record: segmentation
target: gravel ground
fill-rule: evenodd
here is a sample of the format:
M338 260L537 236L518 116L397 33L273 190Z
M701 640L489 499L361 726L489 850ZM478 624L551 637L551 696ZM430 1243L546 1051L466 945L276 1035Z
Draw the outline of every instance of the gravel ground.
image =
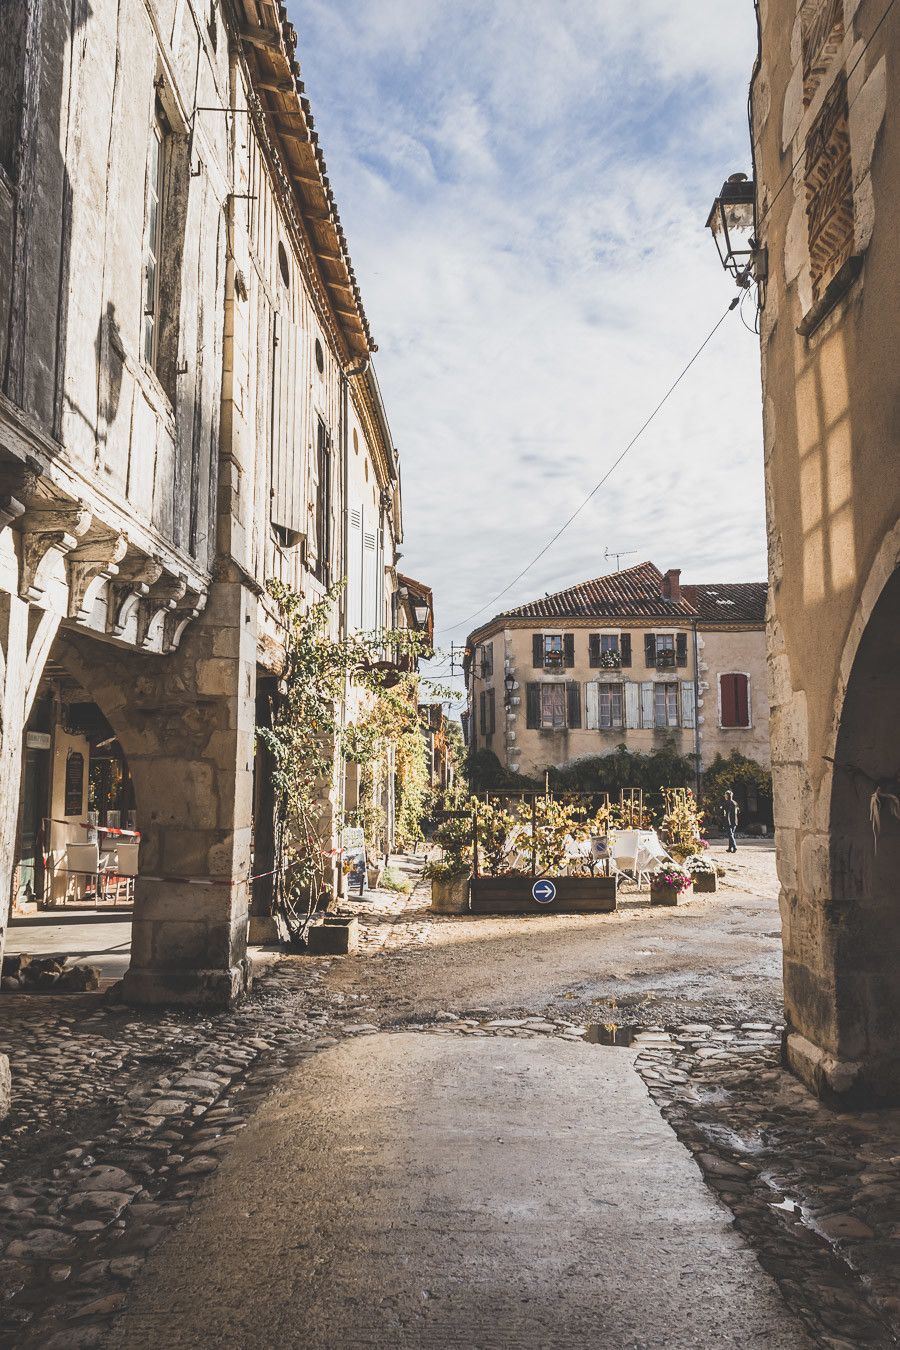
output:
M0 1195L0 1345L62 1350L101 1345L147 1255L186 1217L195 1196L256 1111L303 1061L346 1040L387 1030L450 1037L582 1040L591 1024L642 1025L637 1066L659 1106L816 1342L836 1350L897 1344L900 1216L900 1111L846 1118L825 1110L779 1067L781 947L771 846L757 845L729 858L726 884L716 896L696 898L676 909L650 911L645 898L624 894L618 915L478 918L430 916L423 886L408 899L375 892L359 905L363 947L358 955L338 959L297 957L282 960L258 981L253 1000L229 1015L135 1012L90 995L3 996L0 1047L13 1057L15 1107L0 1131L4 1158ZM422 860L403 863L414 878Z

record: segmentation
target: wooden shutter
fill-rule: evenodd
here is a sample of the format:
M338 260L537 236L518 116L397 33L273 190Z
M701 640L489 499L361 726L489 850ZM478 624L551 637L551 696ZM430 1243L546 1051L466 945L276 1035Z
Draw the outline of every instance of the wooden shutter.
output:
M720 696L721 726L726 727L734 727L738 725L737 720L736 692L735 683L736 677L731 674L722 674L719 679L720 687Z
M482 675L485 679L493 676L493 642L482 644Z
M656 636L652 633L647 633L644 638L645 646L645 665L649 668L654 668L656 661Z
M585 685L585 724L587 730L598 730L600 725L599 710L599 686L597 680L592 680Z
M564 668L569 669L573 668L575 663L574 648L574 633L565 633L563 637L564 663Z
M350 629L359 629L363 627L362 610L362 510L357 506L348 511L348 550L346 583L347 587L347 602L348 622Z
M533 650L533 668L543 668L544 663L543 644L543 634L535 633L532 638Z
M687 667L687 634L682 632L676 634L676 665L679 667Z
M620 633L620 656L622 668L630 668L632 664L632 653L631 634L627 632Z
M526 727L530 729L539 729L541 725L541 684L537 682L529 682L526 687Z
M692 680L681 681L681 703L682 725L687 728L693 728L695 724L695 688Z
M645 728L653 728L655 724L654 681L646 681L641 683L641 726Z
M377 542L372 520L364 512L362 524L362 598L363 618L362 625L365 631L374 631L380 627L377 610Z
M638 729L641 723L640 714L640 685L633 681L627 681L624 686L625 694L625 728L630 729Z
M486 737L487 731L486 706L486 691L482 690L479 695L479 720L480 730L482 737Z
M601 664L601 639L599 633L591 633L589 636L589 664L591 668L599 668Z
M750 723L749 706L749 677L744 674L734 674L736 726L741 727L749 727Z
M284 313L276 312L273 316L273 334L270 449L271 500L270 517L273 524L298 533L305 533L302 422L301 331Z
M488 731L489 736L494 734L496 727L496 714L495 691L492 689L487 692Z
M577 729L581 727L581 687L579 681L567 681L566 685L567 697L567 727Z

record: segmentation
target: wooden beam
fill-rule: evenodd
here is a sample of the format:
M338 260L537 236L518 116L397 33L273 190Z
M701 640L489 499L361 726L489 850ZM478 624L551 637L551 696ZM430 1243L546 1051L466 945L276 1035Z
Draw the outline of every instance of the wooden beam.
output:
M265 30L242 28L239 34L242 41L251 45L282 53L282 43L280 37Z

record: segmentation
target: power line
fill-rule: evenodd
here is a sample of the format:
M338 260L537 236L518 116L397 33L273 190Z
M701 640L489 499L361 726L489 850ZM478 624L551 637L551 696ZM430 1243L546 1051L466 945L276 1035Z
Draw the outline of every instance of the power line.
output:
M558 540L604 485L653 421L712 339L729 314L739 304L740 296L735 296L726 309L634 435L590 492L536 555L506 586L471 615L443 627L440 631L446 633L468 625L510 591Z

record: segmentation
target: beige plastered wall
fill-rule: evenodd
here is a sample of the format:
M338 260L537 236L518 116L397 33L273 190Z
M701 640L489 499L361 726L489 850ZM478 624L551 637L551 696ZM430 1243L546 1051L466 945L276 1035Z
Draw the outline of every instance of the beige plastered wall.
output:
M700 732L702 763L705 769L719 753L727 758L734 750L768 767L771 761L769 733L769 708L765 630L762 626L752 629L699 629L700 679ZM721 697L719 676L727 673L743 673L749 677L750 708L750 728L726 728L721 725Z

